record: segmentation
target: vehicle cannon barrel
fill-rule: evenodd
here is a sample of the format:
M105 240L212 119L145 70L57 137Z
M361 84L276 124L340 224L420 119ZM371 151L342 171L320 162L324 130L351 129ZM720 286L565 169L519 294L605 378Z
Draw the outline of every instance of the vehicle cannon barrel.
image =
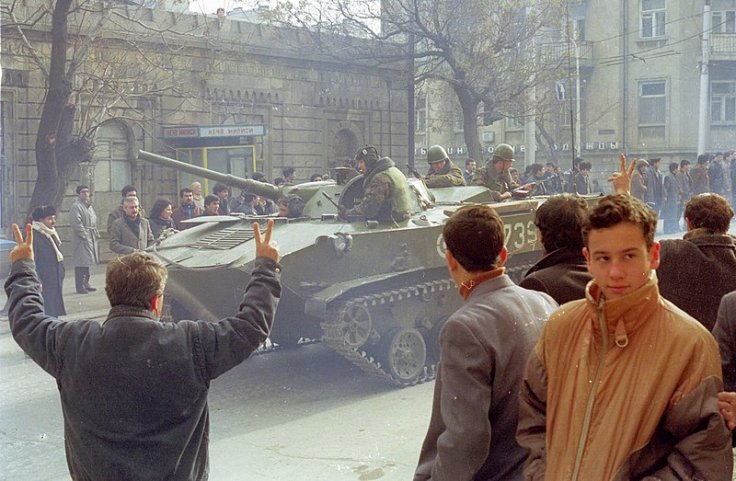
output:
M276 200L281 196L288 193L271 184L257 181L215 171L205 168L183 162L164 156L141 150L139 149L138 158L161 166L169 167L205 178L219 182L231 187L235 187L272 200Z

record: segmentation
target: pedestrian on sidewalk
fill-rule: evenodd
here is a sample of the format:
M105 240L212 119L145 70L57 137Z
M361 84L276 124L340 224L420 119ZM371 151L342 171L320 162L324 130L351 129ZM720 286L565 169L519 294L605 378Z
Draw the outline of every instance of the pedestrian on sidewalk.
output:
M61 252L61 241L55 228L56 220L56 209L51 205L43 205L34 209L32 213L32 227L35 233L33 240L33 247L35 255L37 272L42 288L42 295L44 303L44 312L51 316L59 316L66 315L63 297L63 282L65 275L65 271L63 262L64 258Z
M209 415L207 399L210 381L241 363L264 342L269 334L281 289L278 247L271 240L273 220L269 220L264 239L257 223L253 223L256 258L238 313L218 321L182 321L164 324L160 321L167 270L152 254L140 251L114 259L107 266L106 291L111 307L106 321L61 321L45 314L34 262L33 230L27 225L24 240L17 225L12 225L17 245L11 252L12 271L5 285L9 307L9 322L14 339L35 362L55 378L59 389L64 420L64 436L68 468L73 479L145 481L152 480L206 480L208 476Z
M69 214L72 233L73 263L75 270L75 282L76 292L81 294L96 291L90 284L90 267L96 265L99 260L99 252L98 241L99 235L97 227L97 216L91 202L91 195L89 187L85 185L80 185L76 187L77 199L71 204Z

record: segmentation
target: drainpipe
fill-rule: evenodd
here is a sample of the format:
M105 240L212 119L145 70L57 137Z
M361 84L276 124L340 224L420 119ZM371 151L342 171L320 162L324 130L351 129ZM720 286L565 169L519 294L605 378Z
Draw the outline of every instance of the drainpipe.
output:
M703 12L702 56L700 79L699 108L699 118L697 148L698 155L706 152L707 137L708 131L708 112L709 72L710 50L710 40L712 23L710 5L710 0L705 0Z

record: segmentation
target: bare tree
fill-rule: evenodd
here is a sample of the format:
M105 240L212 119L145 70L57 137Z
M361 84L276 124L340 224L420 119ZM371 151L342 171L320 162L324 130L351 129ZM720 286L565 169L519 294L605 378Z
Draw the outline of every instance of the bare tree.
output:
M471 157L480 159L480 145L477 126L484 111L524 119L547 107L536 102L532 106L528 100L531 89L547 87L566 63L564 56L551 55L562 50L549 47L558 43L564 14L564 2L560 0L496 0L490 3L483 0L385 0L380 4L366 0L331 0L316 7L306 2L298 4L283 2L272 17L277 21L304 27L318 43L350 58L372 58L377 64L415 59L414 81L432 80L444 82L452 88L462 111L465 142ZM385 41L401 47L401 52L385 49ZM355 37L384 41L371 43L355 43ZM344 44L344 49L335 49L335 44Z

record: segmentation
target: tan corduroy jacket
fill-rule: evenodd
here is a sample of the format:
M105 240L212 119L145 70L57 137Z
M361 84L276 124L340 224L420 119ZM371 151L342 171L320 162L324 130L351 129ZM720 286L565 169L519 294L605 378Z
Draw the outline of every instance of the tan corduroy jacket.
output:
M656 275L653 270L648 282L639 289L619 299L604 301L594 280L587 285L586 299L565 304L550 318L529 360L520 395L519 444L530 451L524 479L570 480L699 479L711 481L730 481L733 464L729 433L718 411L716 398L723 385L718 349L712 336L701 324L659 295Z

